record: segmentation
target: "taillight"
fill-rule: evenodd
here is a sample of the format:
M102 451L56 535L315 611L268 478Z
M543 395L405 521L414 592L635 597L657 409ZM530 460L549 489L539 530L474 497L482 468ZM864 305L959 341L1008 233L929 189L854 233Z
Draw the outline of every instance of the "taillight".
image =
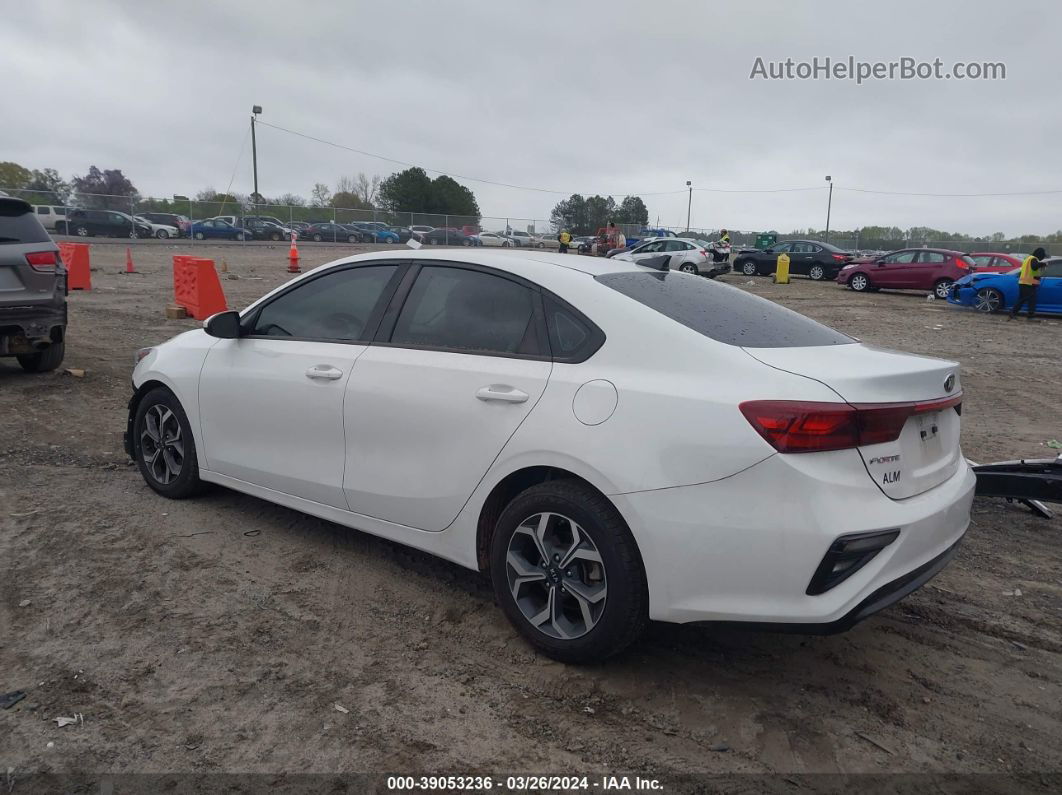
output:
M834 260L840 262L845 262L846 258L844 255L835 253L831 255Z
M27 263L36 271L45 272L54 271L58 263L55 252L51 251L46 251L42 252L34 252L26 254Z
M908 418L918 414L960 407L962 394L951 398L927 402L878 404L852 404L799 401L748 401L740 404L739 409L753 427L772 447L783 453L819 452L848 449L894 441L898 438Z
M701 249L701 254L705 257L707 258L709 255L708 251L705 249Z
M955 263L957 267L964 270L970 270L970 265L961 258L956 258Z

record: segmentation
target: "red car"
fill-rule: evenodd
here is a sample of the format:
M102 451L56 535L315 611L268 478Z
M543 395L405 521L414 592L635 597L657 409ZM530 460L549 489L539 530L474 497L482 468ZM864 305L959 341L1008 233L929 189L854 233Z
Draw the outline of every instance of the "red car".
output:
M989 272L1004 273L1021 267L1027 255L986 252L970 253L969 257L974 261L977 272Z
M883 256L847 265L837 274L836 281L858 291L875 291L879 289L907 289L932 291L938 299L947 300L949 289L954 281L976 269L973 260L963 252L940 249L917 248L894 251Z

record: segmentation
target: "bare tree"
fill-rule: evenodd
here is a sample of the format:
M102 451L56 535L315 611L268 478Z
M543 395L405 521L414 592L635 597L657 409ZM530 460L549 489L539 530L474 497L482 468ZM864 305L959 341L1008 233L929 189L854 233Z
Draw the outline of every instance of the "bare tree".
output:
M363 201L370 205L374 205L378 195L381 180L378 175L374 175L371 180L362 172L359 172L353 192L357 194Z
M320 207L324 207L329 206L332 196L331 192L325 183L316 183L312 189L310 202L311 206Z

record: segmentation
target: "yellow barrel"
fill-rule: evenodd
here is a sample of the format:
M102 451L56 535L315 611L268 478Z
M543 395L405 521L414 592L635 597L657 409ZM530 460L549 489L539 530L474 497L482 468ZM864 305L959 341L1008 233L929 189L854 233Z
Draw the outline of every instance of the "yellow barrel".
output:
M790 283L789 275L790 259L786 253L782 253L778 255L776 271L774 275L774 282L778 284L786 284Z

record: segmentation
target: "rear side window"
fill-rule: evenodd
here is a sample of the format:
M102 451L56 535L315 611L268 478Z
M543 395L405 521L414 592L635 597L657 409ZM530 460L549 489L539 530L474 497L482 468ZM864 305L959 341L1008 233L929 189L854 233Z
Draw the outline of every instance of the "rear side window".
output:
M254 326L253 335L336 341L341 342L368 341L368 324L373 311L397 269L395 265L382 265L342 269L308 281L268 303L259 313Z
M550 295L544 295L544 304L550 345L554 361L569 363L577 363L585 361L598 350L604 341L604 333L594 324L571 307Z
M39 243L50 242L50 237L35 215L31 206L20 201L5 200L0 197L0 244Z
M922 252L920 256L920 261L924 263L937 264L945 263L945 255L940 252L926 251L928 252ZM972 261L966 264L973 264Z
M742 347L767 348L824 346L855 343L853 339L775 303L727 285L678 272L642 272L638 271L599 275L596 280L630 298L715 341Z
M537 337L531 289L499 276L458 268L428 266L421 270L398 317L390 342L396 345L437 348L479 353L516 354L537 352Z

